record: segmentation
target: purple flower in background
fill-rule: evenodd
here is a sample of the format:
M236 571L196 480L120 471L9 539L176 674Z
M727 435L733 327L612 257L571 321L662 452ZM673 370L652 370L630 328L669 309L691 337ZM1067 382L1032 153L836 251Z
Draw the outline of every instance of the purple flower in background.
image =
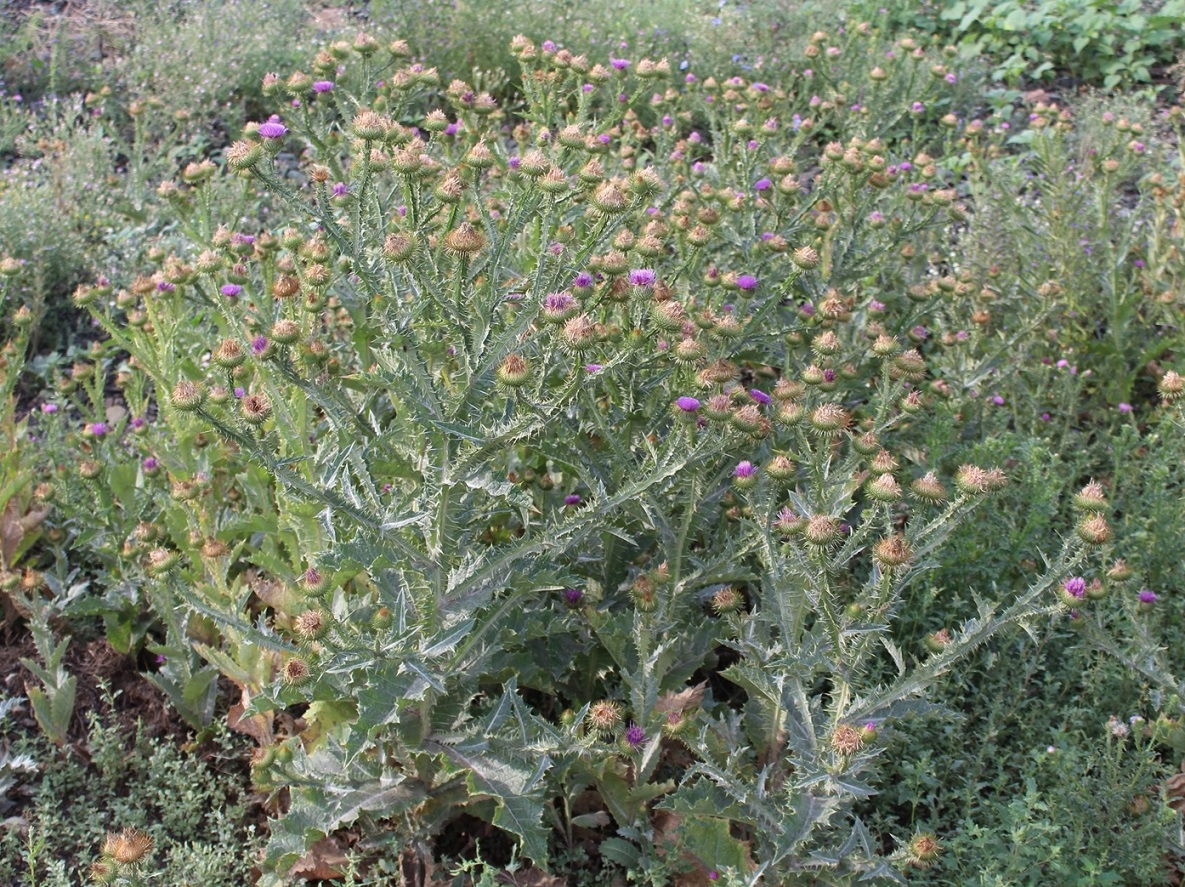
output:
M1125 402L1118 403L1118 407L1119 412L1126 414L1132 412L1133 408L1132 405Z
M581 496L577 494L570 494L564 497L564 506L572 507L580 505L583 501Z
M610 64L615 70L622 71L626 70L630 66L630 61L626 59L616 58L610 58Z
M604 367L600 364L594 363L590 363L585 365L585 369L587 373L594 374L599 373Z
M824 382L829 383L834 382L836 378L836 374L834 369L830 368L827 368L823 370Z
M288 128L276 120L271 120L260 125L257 131L261 137L267 139L276 139L281 138L288 133Z
M757 402L763 405L767 405L771 403L771 398L768 394L758 389L754 388L749 390L750 396Z
M546 40L542 43L541 47L544 52L555 52L556 48L556 44L550 40Z
M681 396L676 400L676 404L679 409L686 413L692 413L698 410L701 405L699 400L693 397L687 396Z
M252 351L257 357L265 352L269 344L267 338L261 335L252 340L251 345Z
M163 292L172 292L176 289L175 285L167 281L159 281L156 286L157 290Z
M1157 600L1157 595L1149 589L1142 589L1138 595L1139 602L1142 604L1149 605L1154 604Z
M454 122L446 125L444 130L444 134L448 136L452 136L456 135L459 130L459 125Z
M59 408L56 404L52 403L44 403L41 405L41 409L44 414L52 414L57 412Z
M235 298L241 293L242 287L233 283L223 284L220 290L223 295L228 298Z
M332 192L333 196L338 197L344 196L347 192L347 187L343 182L338 182L333 185Z
M146 420L142 417L135 417L131 419L130 424L133 429L139 429L143 427L147 424Z
M155 471L159 466L158 460L154 457L149 456L143 460L142 465L145 471L150 472Z
M736 282L737 287L744 291L750 291L756 288L758 284L758 279L752 275L746 274L742 274L737 277Z
M578 606L584 595L583 591L579 589L569 587L564 589L563 593L563 597L566 604L571 607Z
M313 82L313 91L320 94L329 92L333 90L335 84L331 81L323 80Z
M634 286L643 287L652 287L656 281L656 273L650 269L637 269L629 271L629 283Z
M633 749L638 749L646 744L646 737L643 728L631 722L625 733L625 739L628 745Z
M767 190L772 187L772 181L768 178L761 178L754 183L754 187L756 191L761 192Z
M90 433L97 437L104 436L108 430L108 425L104 422L94 422L87 427Z
M875 299L870 301L869 306L869 311L879 312L885 309L885 304Z
M240 399L245 396L245 389L242 387L235 387L233 392L235 397Z
M1003 406L1005 403L1005 399L999 394L992 395L991 402L998 406Z

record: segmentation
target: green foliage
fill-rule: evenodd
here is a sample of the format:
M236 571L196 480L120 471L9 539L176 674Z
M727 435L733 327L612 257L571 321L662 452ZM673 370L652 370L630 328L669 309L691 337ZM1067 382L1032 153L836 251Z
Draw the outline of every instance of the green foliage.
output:
M1051 80L1063 72L1110 90L1122 85L1151 83L1157 68L1172 62L1183 47L1180 24L1185 15L1185 2L1169 0L1148 3L1141 0L998 0L959 0L929 7L929 15L936 15L935 28L969 52L986 54L995 62L994 77L1012 82L1022 78L1032 81Z

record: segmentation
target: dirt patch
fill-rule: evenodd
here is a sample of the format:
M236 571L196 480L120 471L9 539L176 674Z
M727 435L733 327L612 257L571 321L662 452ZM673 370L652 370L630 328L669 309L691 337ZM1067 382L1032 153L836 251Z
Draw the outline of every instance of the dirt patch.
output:
M146 737L184 742L187 727L171 710L166 696L142 675L133 657L115 650L102 638L87 641L73 640L67 650L64 663L68 672L77 678L76 702L69 732L69 742L84 748L88 729L88 712L100 712L108 723L115 722L124 733L134 732L138 723ZM37 661L37 653L31 635L21 634L0 646L0 691L9 696L24 696L26 684L36 686L37 680L21 662L22 658ZM18 718L18 726L37 729L31 711L27 709Z

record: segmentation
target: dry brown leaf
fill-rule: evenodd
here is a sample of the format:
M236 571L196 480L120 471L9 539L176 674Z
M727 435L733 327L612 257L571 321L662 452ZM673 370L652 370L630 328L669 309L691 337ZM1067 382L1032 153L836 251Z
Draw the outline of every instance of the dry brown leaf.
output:
M499 884L511 885L515 887L567 887L567 883L562 879L535 868L528 868L513 872L504 871L498 874L497 879Z
M336 837L330 836L315 843L306 855L296 862L289 871L289 876L311 880L329 880L341 878L348 860L343 848Z
M673 712L686 712L697 708L702 704L708 685L706 681L695 686L686 688L680 692L668 691L658 698L655 704L655 711L662 714Z

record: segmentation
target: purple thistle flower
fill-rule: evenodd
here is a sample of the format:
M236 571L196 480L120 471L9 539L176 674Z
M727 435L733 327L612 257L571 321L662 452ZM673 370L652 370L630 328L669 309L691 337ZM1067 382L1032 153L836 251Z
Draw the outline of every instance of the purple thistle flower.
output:
M870 311L879 312L885 309L885 304L875 299L870 301L869 306L868 305Z
M157 290L161 292L172 292L176 289L175 285L167 281L159 281L156 286Z
M315 93L321 94L333 91L334 85L333 81L323 80L313 82L313 89Z
M1068 594L1080 599L1084 596L1086 588L1086 581L1081 577L1073 577L1064 581L1063 588Z
M142 465L144 470L150 472L155 471L159 466L159 461L154 457L150 456L143 459Z
M594 284L594 279L592 274L586 271L584 271L577 274L573 282L573 286L584 288L590 287Z
M235 387L233 391L235 397L240 399L245 396L245 389L242 387Z
M517 170L520 165L522 159L517 156L513 156L508 159L508 167L513 170Z
M652 287L656 281L656 273L650 269L637 269L629 271L629 282L632 286L643 287Z
M1120 413L1130 413L1133 409L1132 405L1125 402L1121 402L1117 407Z
M456 135L459 130L459 126L456 122L447 124L444 130L444 134L448 136L452 136Z
M615 70L622 71L626 70L630 66L630 61L626 59L614 58L610 58L610 64Z
M252 351L257 357L265 352L269 344L267 338L261 335L252 340L251 345Z
M736 282L737 287L744 291L750 291L756 288L758 284L757 278L752 275L747 274L743 274L737 277Z
M547 295L544 299L544 310L551 312L562 312L571 308L575 301L571 294L566 292L555 292Z
M556 44L550 40L544 40L540 48L545 52L555 52L556 48Z
M137 429L144 427L147 423L143 417L135 417L131 419L130 424L132 428Z
M646 738L644 729L632 722L631 722L625 733L625 740L631 748L637 750L646 744Z
M563 593L563 597L566 604L571 607L578 606L584 595L583 591L579 589L569 587L564 589Z
M830 368L827 368L823 370L824 382L829 383L834 382L836 378L836 374L834 369Z
M572 507L580 505L583 501L581 496L577 494L570 494L564 497L564 505L568 507Z
M752 477L756 472L756 467L750 461L746 460L738 463L734 470L734 476L742 479Z
M242 287L233 283L223 284L220 290L223 295L228 298L235 298L241 293Z
M681 396L676 400L676 404L679 409L686 413L692 413L698 410L701 405L699 400L693 397L687 396Z
M1002 396L998 394L993 395L991 399L992 403L998 406L1002 406L1005 404L1005 400Z
M758 389L754 388L749 390L750 396L757 402L763 405L767 405L771 403L771 398L768 394Z
M1138 594L1139 603L1147 605L1151 605L1157 601L1157 595L1152 590L1144 588Z
M594 363L590 363L585 365L585 370L590 374L595 374L600 372L604 367L600 364Z
M261 137L267 139L279 139L288 133L288 128L278 121L269 120L269 121L260 125L257 131Z
M41 409L44 414L52 414L57 412L59 408L56 404L52 403L44 403L41 405Z
M343 182L338 182L333 185L332 192L333 196L338 197L344 196L347 192L347 187Z
M754 187L756 191L761 192L767 190L772 187L772 181L768 178L761 178L755 182Z
M89 431L96 437L100 437L106 434L108 430L108 425L104 422L95 422L88 426Z

